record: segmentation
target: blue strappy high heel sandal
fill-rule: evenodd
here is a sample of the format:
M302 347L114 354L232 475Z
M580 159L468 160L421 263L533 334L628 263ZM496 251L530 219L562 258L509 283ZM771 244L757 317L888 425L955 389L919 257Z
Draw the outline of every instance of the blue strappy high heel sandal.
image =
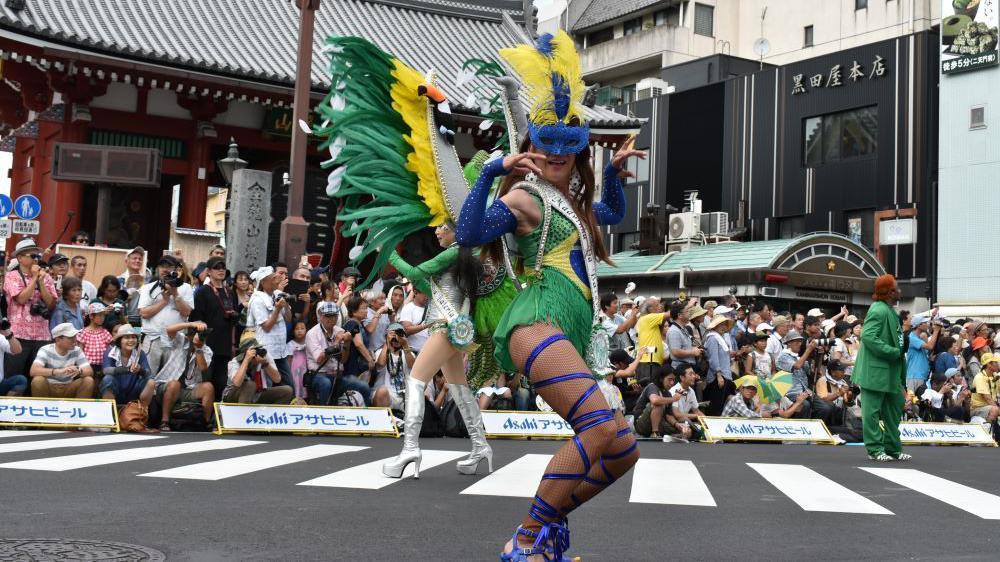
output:
M541 556L547 562L571 562L571 559L563 556L564 552L570 548L569 531L564 520L559 522L545 523L537 533L519 526L514 533L512 540L512 549L510 553L501 554L500 558L501 562L528 562L531 556ZM520 547L518 539L519 535L533 540L532 547Z

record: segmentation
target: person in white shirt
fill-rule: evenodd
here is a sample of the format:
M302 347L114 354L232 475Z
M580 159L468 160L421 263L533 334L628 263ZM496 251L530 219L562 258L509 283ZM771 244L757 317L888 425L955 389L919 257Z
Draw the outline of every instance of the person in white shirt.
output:
M412 300L404 305L398 316L398 320L403 326L411 347L417 355L429 337L427 330L428 324L424 323L424 317L428 299L428 295L414 288L412 298Z
M87 306L90 302L95 302L97 298L97 288L89 281L85 279L88 265L87 258L83 256L74 256L70 261L70 275L80 279L83 290L83 296L81 302L82 306Z
M288 284L287 278L270 266L266 266L257 269L249 276L258 286L249 300L246 326L255 330L255 338L274 362L281 375L282 384L294 389L291 377L290 367L287 360L287 323L291 321L291 305L285 298L275 299L275 292L281 290Z
M778 356L784 348L783 339L791 327L789 319L785 316L780 315L774 317L772 324L774 331L770 334L765 351L771 356L772 362L775 365Z
M193 290L190 285L172 277L179 263L177 259L170 255L164 255L157 264L159 279L141 287L138 302L138 309L142 322L143 339L141 349L146 353L152 376L158 373L166 360L164 340L167 327L173 325L186 322L194 306Z
M682 372L679 377L679 382L670 389L671 396L680 398L672 404L672 414L677 421L675 427L683 439L700 439L702 431L697 418L704 415L699 408L698 401L694 387L698 377L692 365L681 365Z
M393 323L388 328L386 338L386 344L375 352L377 371L377 377L374 387L373 406L380 407L389 407L394 410L405 410L405 399L406 379L415 361L415 356L405 335L405 329L400 323Z
M164 346L164 365L155 375L155 397L161 404L160 430L166 432L171 430L169 419L175 408L188 404L201 403L205 424L211 428L211 420L214 413L214 388L212 383L204 380L204 373L208 370L213 358L213 351L205 343L204 338L207 325L202 322L181 322L167 327L161 339Z

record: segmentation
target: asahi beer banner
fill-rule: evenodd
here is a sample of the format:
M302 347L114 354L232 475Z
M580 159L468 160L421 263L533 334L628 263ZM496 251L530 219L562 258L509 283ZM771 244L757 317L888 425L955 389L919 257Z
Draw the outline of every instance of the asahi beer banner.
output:
M574 434L571 425L554 412L518 412L496 411L483 411L482 416L487 436L492 437L533 437L556 438L571 438Z
M216 410L219 432L232 431L252 431L351 434L365 434L399 436L392 418L389 408L364 408L275 405L227 404L216 403Z
M118 429L117 416L114 400L59 399L12 397L0 397L0 425L17 425L33 427L86 427Z
M921 423L905 422L900 424L900 438L902 443L909 444L929 444L984 445L997 446L987 430L981 424L971 423L964 424L948 423Z
M822 420L800 419L766 418L700 417L700 421L706 433L706 440L713 441L737 440L744 441L794 441L824 443L834 443L833 437Z
M942 73L948 74L980 69L1000 64L1000 51L998 51L998 12L1000 12L1000 0L940 0L942 4L941 43L941 63Z

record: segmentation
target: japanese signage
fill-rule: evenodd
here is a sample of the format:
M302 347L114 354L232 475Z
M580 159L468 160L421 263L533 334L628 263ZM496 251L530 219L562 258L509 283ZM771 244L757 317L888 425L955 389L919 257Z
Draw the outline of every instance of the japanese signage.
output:
M496 411L483 411L482 415L487 437L533 437L556 438L571 438L574 433L571 425L554 412L518 412Z
M0 219L0 238L9 238L11 235L11 221L6 219Z
M903 218L901 219L884 220L879 223L879 244L884 246L914 244L916 240L917 231L916 226L916 219L912 218Z
M0 425L46 426L61 427L97 427L118 429L117 416L114 400L51 399L43 398L4 397L0 399Z
M902 443L911 444L979 444L997 446L990 435L981 424L971 423L967 424L945 423L923 423L905 422L900 424L900 438Z
M998 51L998 9L1000 9L1000 0L940 0L942 4L941 40L940 45L942 74L948 74L980 69L1000 64L1000 51Z
M850 65L835 64L827 71L808 75L801 73L792 76L792 95L804 94L812 90L824 88L835 88L844 86L848 83L856 84L865 80L876 80L886 75L887 67L885 60L882 56L877 55L872 61L865 63L854 59Z
M35 220L14 220L12 223L12 233L19 235L37 235L39 232L40 222Z
M290 107L272 107L267 110L264 123L262 127L262 133L275 136L290 137L292 133L292 128L294 124L293 117L293 109ZM316 113L310 111L306 118L307 123L312 126L316 117Z
M765 419L761 418L699 417L708 441L744 440L761 441L792 441L834 444L832 436L822 420L771 418Z
M226 431L263 431L317 433L372 434L398 436L398 432L392 420L391 411L387 408L365 408L276 405L215 404L219 433Z

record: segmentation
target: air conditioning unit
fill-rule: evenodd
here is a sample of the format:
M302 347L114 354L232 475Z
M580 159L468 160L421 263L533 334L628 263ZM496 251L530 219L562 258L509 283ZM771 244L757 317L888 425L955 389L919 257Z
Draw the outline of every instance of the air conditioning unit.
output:
M697 236L699 229L699 214L691 212L684 212L682 213L675 213L670 216L668 227L668 232L669 240L689 239Z
M727 212L710 212L700 214L700 229L706 236L721 235L727 235L729 231L729 221Z
M636 99L640 100L652 98L664 94L672 92L673 88L666 81L655 78L646 78L638 82L636 86Z
M132 186L160 187L161 158L160 151L156 149L65 143L55 143L53 157L52 178L59 181L69 181L87 183L97 183Z

